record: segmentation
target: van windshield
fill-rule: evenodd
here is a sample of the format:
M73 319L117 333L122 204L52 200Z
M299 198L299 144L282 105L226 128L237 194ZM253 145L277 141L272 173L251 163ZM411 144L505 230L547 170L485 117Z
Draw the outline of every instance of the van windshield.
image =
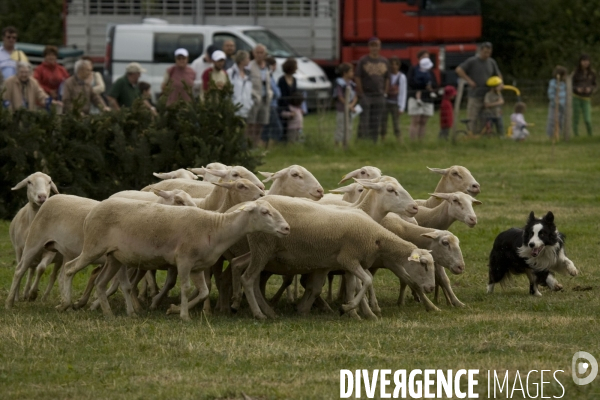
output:
M267 49L270 56L277 57L294 57L298 55L293 48L280 38L270 31L266 30L245 30L243 33L253 39L258 44L263 44Z

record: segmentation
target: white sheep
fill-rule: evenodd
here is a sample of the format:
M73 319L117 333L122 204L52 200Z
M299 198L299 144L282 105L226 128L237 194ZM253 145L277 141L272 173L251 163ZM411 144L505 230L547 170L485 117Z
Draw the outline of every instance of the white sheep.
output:
M15 252L17 265L21 258L30 226L40 208L50 196L52 192L59 193L57 187L52 181L51 177L41 172L35 172L24 179L11 189L15 191L27 186L27 194L28 202L25 206L21 208L11 222L9 229L9 235ZM44 272L46 268L52 261L54 254L47 251L40 257L38 267L30 269L25 287L24 294L25 299L34 300L37 295L37 287L39 279ZM37 274L33 286L35 290L31 291L30 286L34 275L37 270ZM18 291L15 296L18 297Z
M475 179L467 168L456 165L445 169L433 168L426 167L432 172L437 173L442 175L434 191L436 193L447 193L462 192L475 197L481 192L480 184ZM430 208L435 207L441 203L440 199L431 196L426 200L417 200L418 205Z
M70 286L74 274L104 253L107 257L107 264L97 283L97 290L103 311L108 316L112 315L106 296L106 284L118 271L129 315L134 315L127 277L124 273L124 265L131 265L150 270L160 268L167 264L176 266L181 283L181 298L180 317L184 320L189 320L187 292L190 286L190 277L200 292L199 296L203 301L209 294L204 278L204 270L211 267L229 247L247 234L258 232L285 237L290 233L289 225L275 208L263 200L244 203L224 214L216 213L194 208L170 207L151 203L109 198L93 209L87 217L84 229L84 246L80 257L65 265L65 283Z
M192 197L186 192L179 189L175 189L168 191L157 189L155 189L151 192L146 192L131 190L118 192L110 196L110 198L123 198L142 201L147 201L167 205L190 206L195 207L196 203Z
M360 179L371 179L378 178L382 176L381 170L379 168L371 166L365 166L344 175L341 180L338 184L342 184L345 181L353 178Z
M197 175L202 177L204 181L209 182L219 182L219 177L211 173L216 170L227 170L231 167L217 162L212 163L208 164L204 167L198 168L189 168L187 169Z
M416 215L415 218L420 226L443 230L447 230L454 221L459 221L464 223L471 228L477 224L477 217L472 206L483 204L469 195L461 192L453 193L433 193L430 195L444 201L434 208L428 208L423 206L419 206L419 211Z
M182 168L173 171L164 173L153 173L154 176L162 180L175 179L181 179L198 180L198 176L191 172Z
M322 187L312 173L302 166L297 165L293 165L273 173L267 172L258 172L267 178L262 181L265 182L273 181L272 185L268 192L271 195L277 195L293 197L303 197L318 201L323 197L324 192Z
M343 195L342 196L341 200L350 203L355 203L363 192L364 188L360 183L354 182L353 184L334 189L328 191L334 195L328 194L327 193L323 199L325 201L328 197L333 199L335 198L339 198L339 194Z
M315 274L313 284L306 290L298 305L299 312L306 312L319 294L328 271L340 269L354 274L363 284L358 294L347 304L342 305L343 312L348 312L358 306L364 299L364 294L372 284L372 278L366 270L378 256L383 257L396 275L406 280L414 291L422 295L422 291L405 271L403 263L412 256L416 246L401 239L378 224L363 212L345 207L321 206L316 203L280 196L269 196L263 198L276 208L291 225L291 233L287 238L281 239L257 233L248 235L248 240L251 260L245 272L239 277L246 263L233 259L232 264L233 288L234 292L232 308L238 309L241 299L241 291L240 280L254 316L260 319L266 318L265 313L270 317L275 317L274 312L259 292L255 294L255 284L260 273L269 262L268 270L282 275L297 274ZM438 310L426 297L423 304L430 310ZM430 262L431 281L434 281L433 260L427 251ZM424 258L417 256L413 261L426 262ZM371 312L367 317L376 318Z

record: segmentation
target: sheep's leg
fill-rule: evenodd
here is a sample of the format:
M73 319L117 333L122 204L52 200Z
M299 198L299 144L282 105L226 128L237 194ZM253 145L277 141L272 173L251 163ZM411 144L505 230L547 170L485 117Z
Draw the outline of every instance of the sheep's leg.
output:
M42 301L46 301L48 298L56 281L59 272L62 266L62 256L59 252L57 257L56 255L53 260L54 264L46 289L41 299Z
M29 269L28 274L23 292L22 301L25 301L29 299L31 286L32 282L33 282L36 269L32 267L32 268Z
M363 315L368 319L378 319L375 317L377 317L372 310L367 302L367 295L370 294L371 289L369 289L359 303L359 304L358 308ZM361 281L357 280L356 281L356 286L359 291L362 286L362 285Z
M29 269L29 265L36 255L34 251L26 252L17 265L15 270L8 297L7 297L5 305L6 309L9 309L13 307L15 299L17 298L20 284L21 280L23 276Z
M71 302L72 292L72 282L74 274L85 268L106 253L108 249L100 246L96 246L90 249L87 249L84 241L84 247L81 254L76 258L66 263L66 257L65 259L63 267L59 276L59 287L61 290L61 296L62 300L60 305L56 307L57 310L64 311L72 306Z
M209 297L210 291L207 284L205 271L196 271L190 273L190 277L196 288L197 295L190 301L188 303L188 309L193 309L198 303L205 301ZM176 305L172 304L168 310L166 314L176 313L180 312L180 307Z
M460 301L456 296L452 290L450 281L443 267L435 263L435 265L436 293L438 289L438 286L442 288L445 295L448 303L456 307L463 307L466 305Z
M89 300L95 286L95 281L102 271L103 265L99 265L93 269L89 277L87 285L81 297L77 302L73 304L73 309L78 309L85 306Z
M190 320L189 313L188 298L187 293L190 289L190 273L194 265L194 261L181 260L180 262L178 259L177 266L177 273L179 277L181 284L181 302L179 312L181 320L188 321Z
M369 296L369 305L370 309L376 316L381 317L381 309L379 305L376 297L376 293L374 287L374 285L371 285L368 292ZM373 280L373 276L369 270L365 271L370 275ZM365 311L363 305L363 312ZM375 273L378 270L374 270Z
M407 284L401 278L400 280L400 291L397 303L399 306L405 304L405 296Z
M233 289L231 309L236 311L240 308L242 293L242 287L246 289L242 276L247 275L246 282L248 282L248 288L253 288L255 279L259 278L262 268L259 270L257 269L250 274L246 275L248 267L252 260L250 252L235 258L231 262L229 268L232 268L232 283ZM256 318L262 319L266 318L259 309L253 294L252 294L254 305L252 311ZM253 280L249 280L252 276ZM245 294L248 298L248 293Z
M327 302L331 303L332 301L333 303L333 296L332 292L333 286L333 281L335 276L334 271L330 271L327 276L328 283L328 287Z
M132 298L136 296L132 296L132 286L128 277L127 267L121 264L111 256L108 256L112 258L111 262L117 263L120 267L113 282L118 278L120 288L123 294L125 300L126 306L126 311L128 316L132 317L136 317L137 315L134 309L133 302Z
M345 302L345 296L347 292L346 288L347 282L347 277L346 273L342 273L340 283L338 290L337 301L341 303Z
M414 282L410 276L403 267L388 262L385 266L393 272L403 283L407 284L412 290L421 300L427 311L442 311L434 305L424 293L419 285ZM404 297L402 292L401 288L401 293L402 297Z
M345 313L353 309L357 308L361 301L364 297L369 288L372 284L372 278L370 274L364 269L362 267L359 262L355 260L352 260L342 264L350 272L357 278L362 282L362 286L356 296L346 304L342 304L341 308ZM368 315L368 318L373 319L377 319L377 317L371 312L372 315Z
M119 272L121 268L121 264L115 260L111 255L107 255L105 264L102 270L95 283L97 296L104 315L108 318L114 317L113 313L108 302L107 292L106 291L108 282Z
M298 286L297 275L293 275L292 277L292 281L294 285L293 287L288 286L286 289L286 295L289 303L293 304L298 298Z
M106 297L111 297L119 288L119 277L115 276L111 283L111 284L106 293ZM90 310L96 310L101 304L99 298L98 298L90 305Z
M254 286L254 294L258 305L265 315L271 318L278 318L274 310L271 306L266 300L260 291L259 282L257 279Z
M172 267L167 270L167 277L165 282L162 288L158 294L152 298L152 302L150 306L150 310L155 310L158 306L161 301L176 284L177 276L177 268Z
M128 281L131 287L131 298L133 307L136 313L141 313L143 309L140 303L139 299L138 286L139 282L145 280L148 271L140 269L136 269L132 268L127 273Z
M35 269L35 278L29 291L29 296L26 298L30 301L34 301L38 295L38 290L40 280L48 266L52 261L56 253L48 251L44 251L43 254L42 259Z
M348 302L353 299L356 293L357 289L357 282L355 276L348 272L344 272L344 276L343 274L340 286L340 293L343 289L343 296L341 300L342 303ZM348 317L353 318L351 319L361 320L361 318L358 314L357 310L353 309L346 313ZM340 313L343 314L343 311Z
M151 270L146 272L145 276L145 280L147 284L148 291L148 295L151 299L152 298L158 294L159 290L158 285L156 281L156 270Z
M210 292L212 289L212 270L210 269L206 269L208 270L203 271L204 276L206 285L207 286L209 295L205 297L204 302L203 311L207 314L212 314L211 309L210 296ZM195 296L199 297L201 294L199 293Z
M284 292L286 292L289 294L289 290L288 292L289 287L293 282L295 275L282 275L282 283L279 289L269 302L273 306L278 303L280 299ZM273 274L269 273L269 277ZM261 279L263 275L264 274L261 274ZM289 300L289 296L288 294L288 302ZM293 301L289 302L293 304Z
M319 297L322 291L323 286L327 277L327 271L323 270L318 270L310 273L306 282L304 293L302 297L298 300L297 309L298 313L305 315L309 313L315 300Z
M230 305L230 301L232 297L232 271L231 267L227 267L222 273L219 281L218 282L218 298L217 303L216 310L223 313L229 313L231 310Z

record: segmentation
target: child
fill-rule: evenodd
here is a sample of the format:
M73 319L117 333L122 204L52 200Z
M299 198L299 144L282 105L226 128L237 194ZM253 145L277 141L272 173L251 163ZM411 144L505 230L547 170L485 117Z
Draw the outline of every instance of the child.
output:
M496 126L498 136L503 136L502 106L504 102L501 92L501 87L502 81L500 77L496 76L492 76L487 80L486 85L490 88L484 98L484 103L483 116L486 124L490 123Z
M399 122L399 116L405 111L407 95L407 77L400 71L401 63L398 57L394 56L388 59L390 66L390 82L387 97L386 107L382 116L380 135L381 135L383 141L387 132L387 127L388 115L391 114L394 134L397 140L401 141Z
M530 125L525 121L524 117L524 113L526 110L526 106L523 102L519 102L515 105L514 112L510 117L512 126L512 139L516 141L524 141L529 135L529 131L525 128Z
M440 109L440 121L441 129L439 133L439 139L447 140L449 136L449 131L453 125L453 108L452 101L456 94L456 89L452 86L449 85L445 87Z
M287 128L287 138L288 142L293 143L299 141L303 141L302 133L303 123L303 115L302 104L304 101L304 97L302 93L296 91L291 94L288 107L290 111L286 110L281 112L281 116L286 119L288 119Z
M357 103L358 99L355 92L355 84L353 80L354 76L354 67L349 63L343 63L338 66L338 71L341 76L336 79L334 92L334 96L336 100L336 128L334 136L335 145L337 146L344 143L345 127L345 115L344 111L345 107L345 93L346 87L350 87L350 93L349 104L350 112L355 112L355 107ZM352 134L352 121L350 121L350 125L348 131L348 137L345 139L347 144Z
M555 131L555 123L558 118L558 131L561 132L564 125L564 113L566 102L566 83L567 71L565 67L557 66L554 70L553 75L553 79L550 80L548 88L549 107L547 127L547 134L550 138L554 137ZM557 111L559 115L555 115Z
M433 62L427 57L423 57L419 62L419 68L416 69L414 76L415 83L417 84L417 87L424 87L427 91L431 92L430 96L434 98L437 96L432 92L432 86L431 75L430 71L433 66ZM421 101L421 92L423 91L419 90L415 93L415 97L418 103L422 102Z
M140 93L140 97L143 101L146 106L150 109L153 115L157 115L158 114L154 105L152 101L151 89L151 85L148 83L144 81L139 81L138 86Z

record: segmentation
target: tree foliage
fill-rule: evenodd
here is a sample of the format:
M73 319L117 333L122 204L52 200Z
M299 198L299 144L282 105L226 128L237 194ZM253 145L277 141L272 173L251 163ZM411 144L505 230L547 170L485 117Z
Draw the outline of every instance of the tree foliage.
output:
M530 0L526 1L516 0L482 0L483 24L483 38L494 43L494 58L498 61L503 72L509 77L528 78L550 78L552 69L557 65L562 65L571 71L576 67L577 61L581 53L588 53L592 58L592 65L600 66L600 25L600 8L598 2L585 0Z
M33 43L49 45L63 45L63 0L2 0L0 3L0 27L14 26L19 30L19 42Z
M138 99L132 107L97 115L81 117L77 109L64 115L58 115L41 111L35 112L20 110L11 115L6 109L0 109L0 218L8 219L13 217L18 209L26 203L26 195L9 191L11 187L33 172L41 171L51 176L61 192L101 200L118 191L131 189L138 190L156 180L151 173L169 171L181 168L201 166L214 161L232 165L242 165L253 171L260 163L260 157L249 150L248 143L243 134L244 124L243 119L235 115L237 108L231 101L231 85L221 91L216 91L204 101L195 101L191 103L178 102L168 107L163 103L158 104L159 116L153 117L146 106Z

